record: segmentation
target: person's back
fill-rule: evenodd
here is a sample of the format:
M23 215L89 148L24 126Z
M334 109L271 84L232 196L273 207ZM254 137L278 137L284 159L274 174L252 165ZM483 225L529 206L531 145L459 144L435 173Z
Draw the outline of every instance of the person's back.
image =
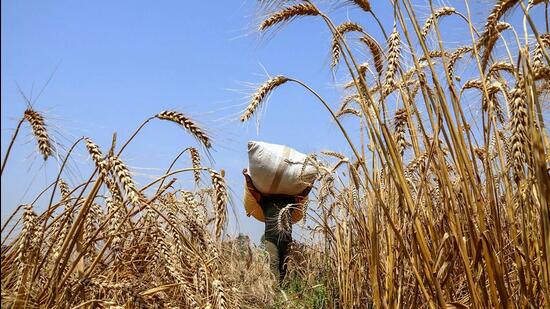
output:
M265 224L265 231L264 235L266 251L269 253L270 261L270 266L273 273L281 280L286 276L286 261L289 251L290 244L292 241L292 227L288 230L282 231L278 226L279 213L282 209L290 204L297 206L291 210L291 214L299 208L302 208L307 196L312 188L312 186L308 187L299 194L293 196L281 195L267 195L263 194L256 189L245 168L243 172L245 179L248 192L252 195L261 208L263 213L263 220Z

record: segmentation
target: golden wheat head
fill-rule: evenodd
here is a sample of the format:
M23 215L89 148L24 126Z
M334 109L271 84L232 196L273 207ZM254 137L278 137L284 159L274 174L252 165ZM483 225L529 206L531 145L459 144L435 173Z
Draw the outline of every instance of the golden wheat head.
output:
M284 76L277 76L272 78L267 81L257 89L257 91L253 94L252 99L242 116L240 118L241 122L248 120L254 113L262 102L266 99L273 90L279 86L285 83L290 79Z
M207 133L202 129L193 121L191 119L180 112L167 110L160 113L155 116L156 118L173 122L185 128L199 141L207 148L211 148L211 140Z
M277 12L270 16L261 23L258 30L265 30L270 27L277 24L287 21L299 16L307 16L305 15L314 16L320 13L318 9L311 3L302 3L285 8L278 12Z
M38 148L45 161L53 152L52 147L48 133L45 124L43 116L37 112L30 108L24 111L24 118L30 123L32 128L33 134L37 140Z
M226 215L227 209L226 209L228 197L227 194L227 190L224 178L220 175L222 174L214 170L210 170L211 179L214 188L215 200L214 206L215 208L215 231L216 237L220 238L226 219Z

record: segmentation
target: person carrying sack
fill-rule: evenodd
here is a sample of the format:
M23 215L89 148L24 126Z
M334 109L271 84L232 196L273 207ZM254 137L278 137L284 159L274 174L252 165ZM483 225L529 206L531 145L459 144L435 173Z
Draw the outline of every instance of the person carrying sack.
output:
M261 208L265 225L265 230L264 234L266 251L268 252L269 256L271 270L280 282L285 278L287 268L285 263L289 253L289 248L292 241L292 225L289 230L281 230L278 226L279 215L281 210L288 205L296 207L291 210L291 223L293 224L303 217L303 205L306 201L308 195L313 186L309 186L297 195L268 194L262 194L254 185L251 178L248 174L246 167L243 171L248 193L252 195L255 201Z

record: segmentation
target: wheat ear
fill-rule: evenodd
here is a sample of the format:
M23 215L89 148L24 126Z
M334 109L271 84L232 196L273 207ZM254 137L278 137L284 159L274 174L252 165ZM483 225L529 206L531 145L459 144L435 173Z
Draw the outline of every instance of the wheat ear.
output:
M332 60L331 67L334 68L338 65L341 53L340 37L343 39L345 33L354 31L363 32L362 28L359 24L352 22L345 22L334 29L336 33L333 37L332 42Z
M53 153L52 148L50 140L45 124L43 116L30 108L24 111L24 118L30 123L32 128L33 134L37 140L38 148L45 161Z
M219 280L213 280L212 285L214 290L214 294L215 302L217 306L217 308L223 309L228 308L228 303L224 290L222 282Z
M512 131L511 140L512 146L513 166L517 176L520 177L523 173L523 164L525 161L528 140L527 139L527 120L528 122L527 105L525 99L525 94L520 82L515 88L510 91L511 130Z
M200 181L201 171L197 169L200 168L201 162L201 158L197 149L193 147L190 147L189 150L192 166L196 170L193 170L194 179L197 186L200 184Z
M114 171L123 187L127 197L133 205L139 204L139 194L136 188L133 180L128 169L124 163L117 157L112 156L110 159L111 166L113 167Z
M402 157L407 145L407 142L405 138L405 130L407 122L407 113L405 109L400 109L396 111L394 118L394 127L396 139L397 148Z
M293 204L289 204L280 210L278 215L277 222L277 230L281 233L286 234L290 234L291 232L292 227L291 222L291 211L295 205Z
M302 3L285 8L278 12L277 12L270 16L261 23L258 30L265 30L270 27L277 24L287 21L299 16L314 16L320 14L319 10L311 3Z
M388 40L388 51L387 66L385 78L384 92L384 96L388 95L396 85L395 76L399 64L400 50L400 37L398 32L395 27Z
M375 67L376 70L379 76L381 76L383 71L383 53L382 49L378 43L374 38L367 34L365 34L360 40L368 47L370 51L373 56L373 60Z
M104 177L106 177L108 173L108 167L109 163L104 157L98 145L95 144L91 139L87 138L84 139L84 140L89 153L98 169L100 174Z
M533 57L533 67L535 71L544 66L543 59L543 53L544 53L543 49L546 47L550 47L550 34L546 33L548 34L544 34L540 35L540 39L542 44L537 43L534 50Z
M452 14L456 12L455 8L451 7L442 7L438 9L435 12L429 16L424 25L421 31L421 34L422 38L426 37L437 19L443 16L447 16Z
M454 71L454 67L457 61L466 53L472 51L472 47L468 46L464 46L458 48L453 52L449 58L449 63L448 61L447 69L449 76L449 77L452 82Z
M239 119L243 122L247 120L252 116L259 106L269 95L274 89L283 84L287 82L289 79L283 76L277 76L270 79L263 84L258 89L254 94L250 103L243 114Z
M507 23L503 22L498 22L495 27L494 31L491 31L491 35L484 40L479 42L480 46L484 47L483 53L481 59L481 65L484 70L487 66L491 55L491 53L498 39L501 32L507 29L511 29L511 25Z
M227 190L224 178L217 172L213 170L210 170L211 179L214 188L215 202L215 233L216 237L220 238L226 219L226 214L227 198Z
M351 0L348 2L352 2L353 3L362 9L366 12L371 12L372 9L369 1L365 0Z
M191 119L180 112L174 111L168 111L168 110L160 113L155 116L156 118L173 122L185 128L199 141L207 148L211 148L211 140L207 133L202 129L193 121Z
M479 40L480 45L485 45L489 39L491 37L495 35L497 24L501 17L509 10L520 1L518 0L498 0L493 7L492 11L488 17L484 27L484 31Z
M62 199L65 200L69 198L70 194L70 189L68 185L63 179L59 179L58 185L60 190Z
M335 115L336 117L340 117L346 115L354 115L359 117L362 115L361 111L358 110L353 108L346 108L338 111Z

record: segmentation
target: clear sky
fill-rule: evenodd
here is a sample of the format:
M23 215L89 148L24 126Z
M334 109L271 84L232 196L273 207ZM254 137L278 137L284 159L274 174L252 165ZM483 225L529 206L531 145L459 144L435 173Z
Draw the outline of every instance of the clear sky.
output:
M52 136L62 149L70 146L78 137L89 136L104 149L109 147L112 133L117 131L119 142L124 141L144 119L166 109L175 109L192 117L211 133L214 142L213 167L225 170L232 193L233 209L239 224L231 214L230 233L243 232L258 240L264 226L243 214L241 169L247 166L246 141L261 140L289 145L303 152L310 152L328 149L349 153L333 122L313 97L294 85L285 85L272 96L263 114L258 132L254 121L241 125L238 118L248 102L248 95L269 76L281 74L304 80L336 107L341 94L329 69L330 34L318 19L305 18L286 26L275 34L259 35L255 30L260 19L254 0L218 1L167 1L151 3L147 1L50 1L2 0L1 90L2 150L3 156L17 122L26 106L17 84L25 95L35 98L34 108L44 114ZM44 163L36 153L35 146L29 127L25 124L15 145L2 180L2 219L21 203L29 203L54 175L58 164L55 159ZM131 168L140 184L161 173L182 149L198 145L186 132L169 123L152 121L123 154L123 159ZM92 165L83 146L79 147L69 169L63 176L72 185L82 183ZM338 22L351 18L361 22L367 30L380 39L380 35L372 19L354 7L325 5L330 10L339 9L333 15ZM375 10L388 30L393 22L386 1L372 1ZM490 3L474 4L473 17L482 20L487 14ZM445 33L445 39L455 43L462 39L457 33ZM428 14L427 6L421 1L418 7L423 20ZM193 188L192 180L182 177L182 187ZM186 156L178 163L179 168L191 166ZM51 80L38 98L42 88L53 73ZM455 17L448 22L462 25ZM463 8L462 0L452 5ZM351 122L347 122L350 128L357 127Z

